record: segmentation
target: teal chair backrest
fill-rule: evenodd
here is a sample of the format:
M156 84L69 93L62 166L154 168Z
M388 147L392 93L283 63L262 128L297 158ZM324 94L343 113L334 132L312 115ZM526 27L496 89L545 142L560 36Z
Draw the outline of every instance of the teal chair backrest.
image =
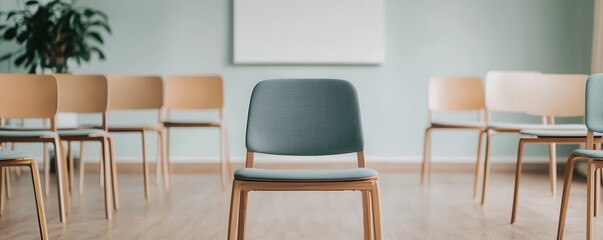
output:
M349 153L363 151L364 146L359 106L356 90L352 84L344 80L326 79L283 79L281 80L266 80L257 84L252 93L248 115L246 138L246 146L248 151L261 153L281 155L312 156Z
M588 129L595 132L603 132L603 74L596 74L590 76L586 84L586 96L585 121Z

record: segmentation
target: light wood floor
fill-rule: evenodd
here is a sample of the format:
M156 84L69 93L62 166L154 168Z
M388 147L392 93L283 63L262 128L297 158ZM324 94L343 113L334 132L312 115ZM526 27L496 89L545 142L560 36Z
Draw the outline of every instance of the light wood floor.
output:
M418 174L405 172L395 173L388 172L381 175L381 195L384 239L554 239L555 235L559 208L560 196L553 198L549 192L546 174L524 174L518 217L516 225L509 224L512 199L513 174L509 172L493 173L490 183L488 202L484 208L471 198L472 176L470 172L434 173L430 186L420 187ZM88 174L86 180L86 188L83 196L73 195L73 212L68 224L61 224L58 219L55 190L46 202L46 208L50 239L225 239L228 213L229 194L221 191L219 176L210 174L174 174L172 178L172 191L166 194L153 183L151 198L145 202L142 185L142 176L135 174L120 174L119 181L121 200L121 208L110 222L105 220L100 189L98 185L98 175ZM248 239L362 239L361 208L361 195L356 192L305 193L293 192L252 192L250 196L248 219ZM5 213L0 219L0 239L36 239L38 235L33 198L28 176L24 175L19 179L13 178L13 197L7 202ZM569 207L566 239L584 239L585 221L585 186L583 178L575 180ZM603 228L603 217L597 220L598 229ZM598 239L603 239L603 230L595 231ZM562 183L560 177L559 190L560 195Z

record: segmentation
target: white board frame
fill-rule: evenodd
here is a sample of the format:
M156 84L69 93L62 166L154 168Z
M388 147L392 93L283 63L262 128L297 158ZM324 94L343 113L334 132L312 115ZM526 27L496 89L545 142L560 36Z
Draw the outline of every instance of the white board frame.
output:
M234 0L233 19L234 24L233 41L234 64L380 64L384 62L385 56L385 11L384 0Z

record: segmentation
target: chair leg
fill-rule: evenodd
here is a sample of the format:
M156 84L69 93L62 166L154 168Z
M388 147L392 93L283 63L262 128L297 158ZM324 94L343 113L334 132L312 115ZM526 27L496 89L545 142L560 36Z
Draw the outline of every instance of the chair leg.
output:
M169 191L170 182L171 174L170 152L170 129L166 127L166 133L165 148L164 155L165 153L164 162L164 179L165 177L164 187Z
M117 210L119 209L119 203L118 184L117 171L115 155L114 140L111 136L107 138L108 144L108 148L110 156L109 162L110 170L110 175L106 175L111 177L110 181L112 185L111 186L112 190L113 202L114 209Z
M594 198L595 196L594 205L594 217L597 217L599 213L600 208L601 194L600 187L601 189L601 170L603 170L598 168L595 170L594 183L594 189L593 187L594 193Z
M239 206L238 228L238 235L237 239L240 240L244 240L245 238L246 217L247 209L248 193L250 192L246 191L239 191L241 192Z
M157 187L161 183L161 179L162 167L161 167L163 163L162 157L162 153L161 148L162 150L162 145L161 140L160 140L162 135L161 134L159 130L157 133L157 150L156 154L155 171L156 171L155 174L156 178L155 178Z
M221 182L222 190L224 191L227 187L227 183L230 176L230 169L229 164L230 166L229 160L227 157L227 143L226 130L224 126L219 127L220 133L220 151L221 157L220 155L221 162L220 166L221 174Z
M158 156L161 160L160 164L159 162L160 168L158 165L158 169L161 168L161 175L163 178L164 189L169 192L169 179L167 163L167 157L166 150L165 141L163 133L163 130L158 132L158 143L160 152L158 152Z
M79 190L79 194L82 194L84 190L85 167L84 154L84 141L81 141L80 144L79 166L79 185L78 183Z
M515 183L514 192L513 203L511 220L511 224L515 223L516 219L517 208L519 191L520 189L519 187L522 170L523 149L525 143L522 138L521 140L520 138L519 142L517 159L515 177Z
M421 184L425 184L426 178L429 178L430 174L430 168L429 170L430 165L431 141L430 139L431 135L431 128L426 128L425 130L424 137L424 141L423 158L421 170Z
M65 173L63 170L63 158L62 156L63 152L61 146L60 140L57 138L55 138L53 146L54 146L55 161L55 165L57 178L57 190L59 210L60 213L59 216L61 222L65 223L67 214L66 214L68 206L66 195L64 189L64 181Z
M362 194L363 214L363 225L364 239L366 240L370 240L372 239L373 231L372 227L373 223L372 220L373 216L371 206L372 208L370 191L362 191L361 194Z
M4 168L6 167L0 167L0 216L2 216L4 208L5 202L5 173Z
M21 174L21 169L22 168L18 167L13 168L15 169L15 174L18 180L20 178ZM12 151L16 151L17 150L16 145L16 144L14 141L11 145L11 149Z
M44 206L41 189L38 170L37 165L35 161L30 161L30 168L31 172L34 195L36 201L36 205L38 220L40 231L40 235L42 240L48 239L47 227L46 222Z
M490 143L492 135L489 131L486 134L486 139L484 167L483 173L482 188L481 205L485 204L486 195L487 183L487 179L488 179L490 163L489 164L490 147Z
M104 193L105 209L105 213L106 219L111 219L112 217L111 196L110 198L111 193L110 172L110 166L109 162L110 162L108 150L108 144L106 140L106 139L101 142L102 156L101 166L102 165L104 165L103 169L104 181Z
M550 145L549 143L549 172L550 190L553 196L557 195L556 194L556 183L557 179L556 160L556 145L555 143L551 143Z
M102 189L104 186L104 165L101 161L99 164L99 185Z
M74 170L74 162L73 153L72 142L70 141L69 140L67 144L68 146L68 152L69 170L69 191L72 192L73 192L74 180L75 175Z
M10 168L6 167L8 168L4 168L6 181L5 187L7 200L12 198L11 179Z
M481 168L481 153L483 137L484 131L480 131L479 133L477 154L476 163L474 175L474 182L473 195L473 199L476 199L477 195L478 188L478 184Z
M43 143L43 156L44 172L45 196L49 198L50 192L50 167L49 154L48 143Z
M146 140L145 142L146 136L145 131L144 129L141 133L142 139L142 149L143 167L143 171L144 189L145 199L147 199L149 198L148 179L148 165L146 151Z
M593 161L589 161L587 168L588 169L587 178L587 207L586 234L586 238L587 240L591 240L593 236L592 230L593 230L594 205L594 195L593 197L594 188L595 170L594 163L591 162Z
M237 225L239 213L239 209L240 193L241 192L240 187L240 182L235 180L233 183L231 196L230 213L229 217L228 234L228 240L234 240L237 232Z
M69 186L67 159L65 148L62 142L60 141L59 140L60 146L61 156L61 166L60 164L63 178L62 176L63 193L65 197L65 211L67 216L70 216L70 202L71 198L70 197L70 193L68 189Z
M378 183L379 182L375 181L372 184L371 195L371 199L373 218L373 227L374 239L376 240L380 240L382 239L381 218L380 203L379 196L379 188Z

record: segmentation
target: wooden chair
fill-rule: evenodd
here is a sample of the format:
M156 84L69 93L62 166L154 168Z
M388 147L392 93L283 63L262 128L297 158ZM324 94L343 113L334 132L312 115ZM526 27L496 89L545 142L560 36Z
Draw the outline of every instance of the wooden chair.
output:
M39 174L36 161L32 159L29 155L22 153L11 151L0 151L0 216L2 215L2 211L4 208L4 172L2 169L10 167L29 167L31 174L37 212L38 222L40 230L40 236L42 240L48 239L46 220L41 187L40 185Z
M245 167L235 171L231 199L228 239L245 239L245 233L248 192L253 191L339 191L354 190L361 191L363 203L364 229L364 239L381 239L381 219L380 214L377 171L365 167L361 121L356 90L350 82L328 79L290 79L286 80L270 80L261 82L254 88L250 102L246 138L247 157ZM268 169L254 168L254 153L281 155L310 156L356 153L359 168L306 170L294 169Z
M166 121L164 121L164 126L166 130L167 143L166 158L168 169L168 176L171 171L170 162L170 128L218 128L220 131L220 143L222 187L226 188L226 180L230 171L230 164L228 158L228 150L226 135L226 126L223 119L223 107L224 103L223 90L223 82L221 76L169 76L166 83L164 104L167 112ZM191 121L174 121L171 115L174 110L218 110L219 114L219 121L201 122Z
M430 176L431 163L430 159L431 153L431 132L435 129L460 130L476 130L479 134L478 148L477 155L479 160L482 138L482 133L486 126L482 116L485 109L484 91L482 83L479 78L471 77L434 77L429 80L428 95L429 126L425 129L423 158L421 176L421 183L425 182L425 176ZM457 122L437 121L433 119L436 112L475 112L478 117L476 122ZM474 182L474 198L477 191L477 181L479 166L476 166L476 170Z
M542 124L526 123L500 122L495 122L491 121L493 112L527 113L530 108L528 102L532 100L532 95L536 92L541 90L535 88L534 83L542 73L536 72L491 71L487 73L485 93L486 95L486 121L487 127L484 131L486 135L485 158L483 166L483 171L481 205L485 204L488 174L490 165L489 161L491 140L495 134L506 133L518 133L522 130L531 129L566 130L580 130L585 128L580 124L564 124L554 125L543 120ZM554 163L554 154L549 156Z
M72 142L92 141L101 143L102 155L101 166L103 166L104 191L105 211L105 216L108 220L112 218L112 205L117 210L119 207L118 201L117 178L113 146L114 142L107 130L108 88L107 80L104 76L98 75L81 75L60 74L54 75L58 82L59 90L59 112L75 113L82 114L97 114L101 115L102 121L101 129L91 128L67 129L58 131L61 140L66 141L70 146ZM70 151L69 155L71 187L74 183L73 155ZM112 195L113 201L110 200ZM69 151L73 148L69 147Z
M107 76L109 87L109 110L116 111L129 110L127 111L138 110L156 110L158 115L158 124L135 125L129 124L108 124L108 131L111 133L140 133L142 138L142 153L143 169L144 189L145 199L149 198L148 181L148 165L146 151L146 134L149 132L156 132L158 137L157 168L157 175L159 180L160 169L163 169L163 176L164 184L167 184L167 166L164 165L165 161L162 161L163 157L163 125L159 124L162 122L161 110L163 106L163 82L160 76L118 76ZM81 162L80 175L83 176L83 162ZM80 187L83 187L82 177L80 177Z
M595 141L595 133L603 133L603 109L601 105L603 98L603 74L596 74L590 76L586 84L585 122L588 129L586 140L586 148L575 150L572 155L568 158L564 182L557 237L558 240L563 239L564 230L571 185L575 163L577 160L583 160L587 162L587 202L586 206L587 210L586 221L586 239L593 239L594 210L595 198L595 183L601 179L595 177L595 170L603 168L603 151L599 150L593 150L594 146L600 144Z
M526 113L538 116L542 116L543 120L550 124L554 124L557 117L580 117L584 116L585 85L588 75L570 74L541 74L533 84L533 88L538 90L533 92L533 98L525 104L529 107ZM516 222L516 216L519 192L519 187L522 168L523 152L525 144L549 144L550 156L549 167L550 189L554 197L556 190L557 173L556 166L556 143L567 144L577 144L586 142L586 126L582 125L583 130L548 130L530 129L519 131L523 136L519 140L513 205L511 223Z
M56 122L56 115L58 108L58 88L57 81L53 76L47 75L11 74L0 74L0 113L0 118L29 118L50 119L50 125L48 129L26 129L12 130L4 129L0 130L0 143L15 142L35 142L47 144L48 143L53 144L57 176L57 180L59 213L59 218L61 222L65 223L70 212L69 195L67 191L67 174L64 156L57 131ZM50 166L45 166L46 171Z

